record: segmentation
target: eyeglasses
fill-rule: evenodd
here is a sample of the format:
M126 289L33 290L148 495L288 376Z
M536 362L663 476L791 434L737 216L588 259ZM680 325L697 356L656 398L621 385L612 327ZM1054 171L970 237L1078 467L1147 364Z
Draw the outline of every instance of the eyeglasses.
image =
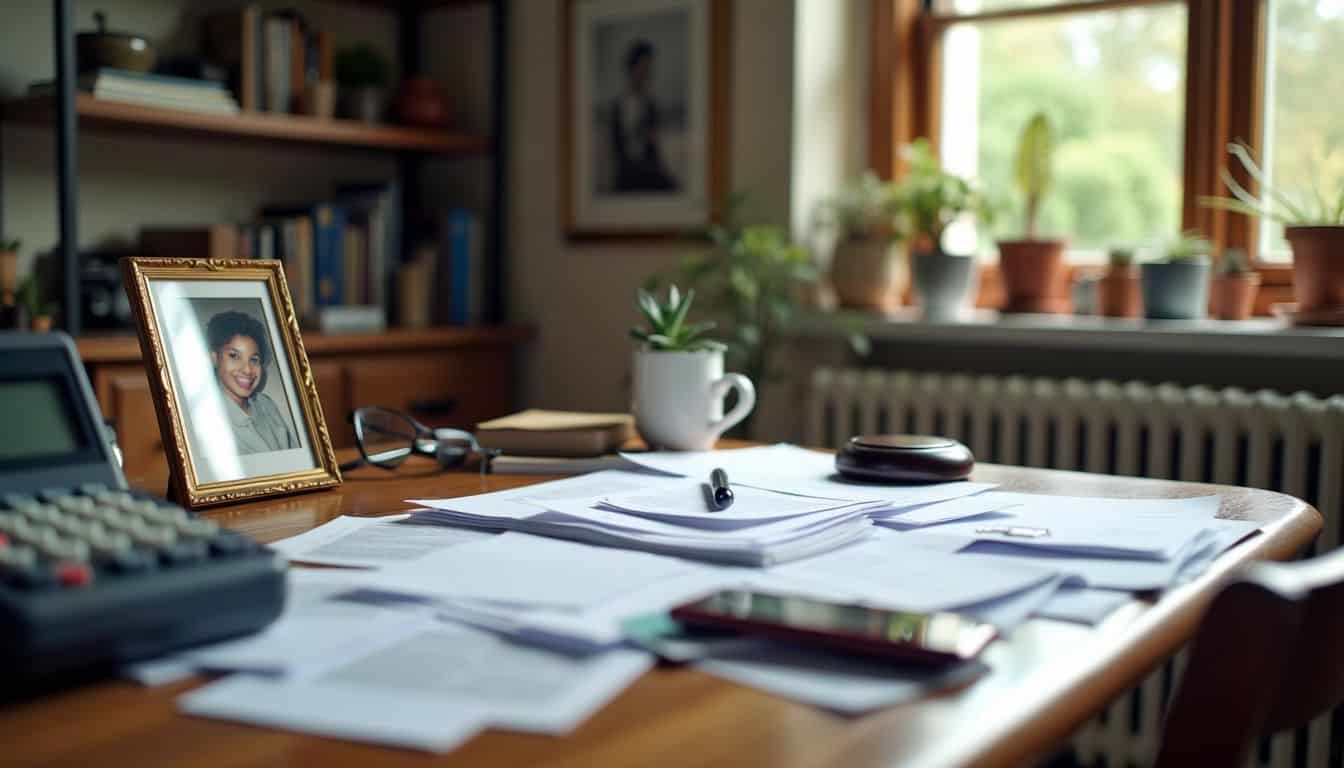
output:
M463 430L427 427L406 414L395 410L378 407L365 407L354 410L347 419L352 425L361 457L340 465L340 471L348 471L366 464L390 471L396 469L409 455L433 456L445 470L461 465L473 453L481 456L480 469L482 474L488 473L491 460L500 452L483 448L472 434Z

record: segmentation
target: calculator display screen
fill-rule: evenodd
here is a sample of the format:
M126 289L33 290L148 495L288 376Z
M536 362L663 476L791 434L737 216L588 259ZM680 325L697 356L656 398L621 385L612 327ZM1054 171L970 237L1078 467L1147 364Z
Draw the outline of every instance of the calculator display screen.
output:
M4 437L0 442L0 462L43 457L58 457L77 452L83 447L82 432L74 417L73 408L60 378L0 381L0 423Z

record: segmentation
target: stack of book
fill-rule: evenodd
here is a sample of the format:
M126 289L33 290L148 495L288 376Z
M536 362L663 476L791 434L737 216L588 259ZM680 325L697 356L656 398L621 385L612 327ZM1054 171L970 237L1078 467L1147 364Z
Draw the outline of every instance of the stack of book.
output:
M623 413L590 413L531 409L478 424L476 435L482 447L502 452L492 463L493 471L501 473L570 474L631 467L615 452L635 436L633 416Z
M80 76L78 83L79 89L101 100L219 115L237 115L240 110L237 102L223 83L208 80L103 68ZM32 87L33 94L50 92L51 83L42 83Z

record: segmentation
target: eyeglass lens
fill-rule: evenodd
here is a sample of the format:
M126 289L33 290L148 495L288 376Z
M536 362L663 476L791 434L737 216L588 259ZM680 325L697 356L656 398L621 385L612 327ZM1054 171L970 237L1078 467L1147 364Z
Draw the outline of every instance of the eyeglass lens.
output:
M369 408L356 412L356 432L363 454L370 463L388 466L398 464L413 453L418 431L414 422L407 416L389 410Z

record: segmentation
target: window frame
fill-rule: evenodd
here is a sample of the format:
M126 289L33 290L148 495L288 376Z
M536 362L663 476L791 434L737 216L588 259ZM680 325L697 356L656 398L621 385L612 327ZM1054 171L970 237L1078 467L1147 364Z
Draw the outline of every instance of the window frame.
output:
M870 96L869 167L881 178L890 179L902 176L899 147L924 136L936 152L940 133L941 47L944 33L953 24L1050 16L1145 6L1183 4L1187 7L1187 44L1181 228L1201 231L1219 251L1226 247L1242 247L1250 255L1267 288L1291 284L1291 266L1258 262L1258 219L1198 205L1199 196L1226 194L1219 174L1224 167L1253 194L1259 192L1253 180L1225 151L1230 140L1244 140L1256 153L1262 152L1267 0L1083 0L1043 6L1026 6L973 13L943 13L932 10L932 0L870 0ZM1277 290L1261 291L1277 300Z

